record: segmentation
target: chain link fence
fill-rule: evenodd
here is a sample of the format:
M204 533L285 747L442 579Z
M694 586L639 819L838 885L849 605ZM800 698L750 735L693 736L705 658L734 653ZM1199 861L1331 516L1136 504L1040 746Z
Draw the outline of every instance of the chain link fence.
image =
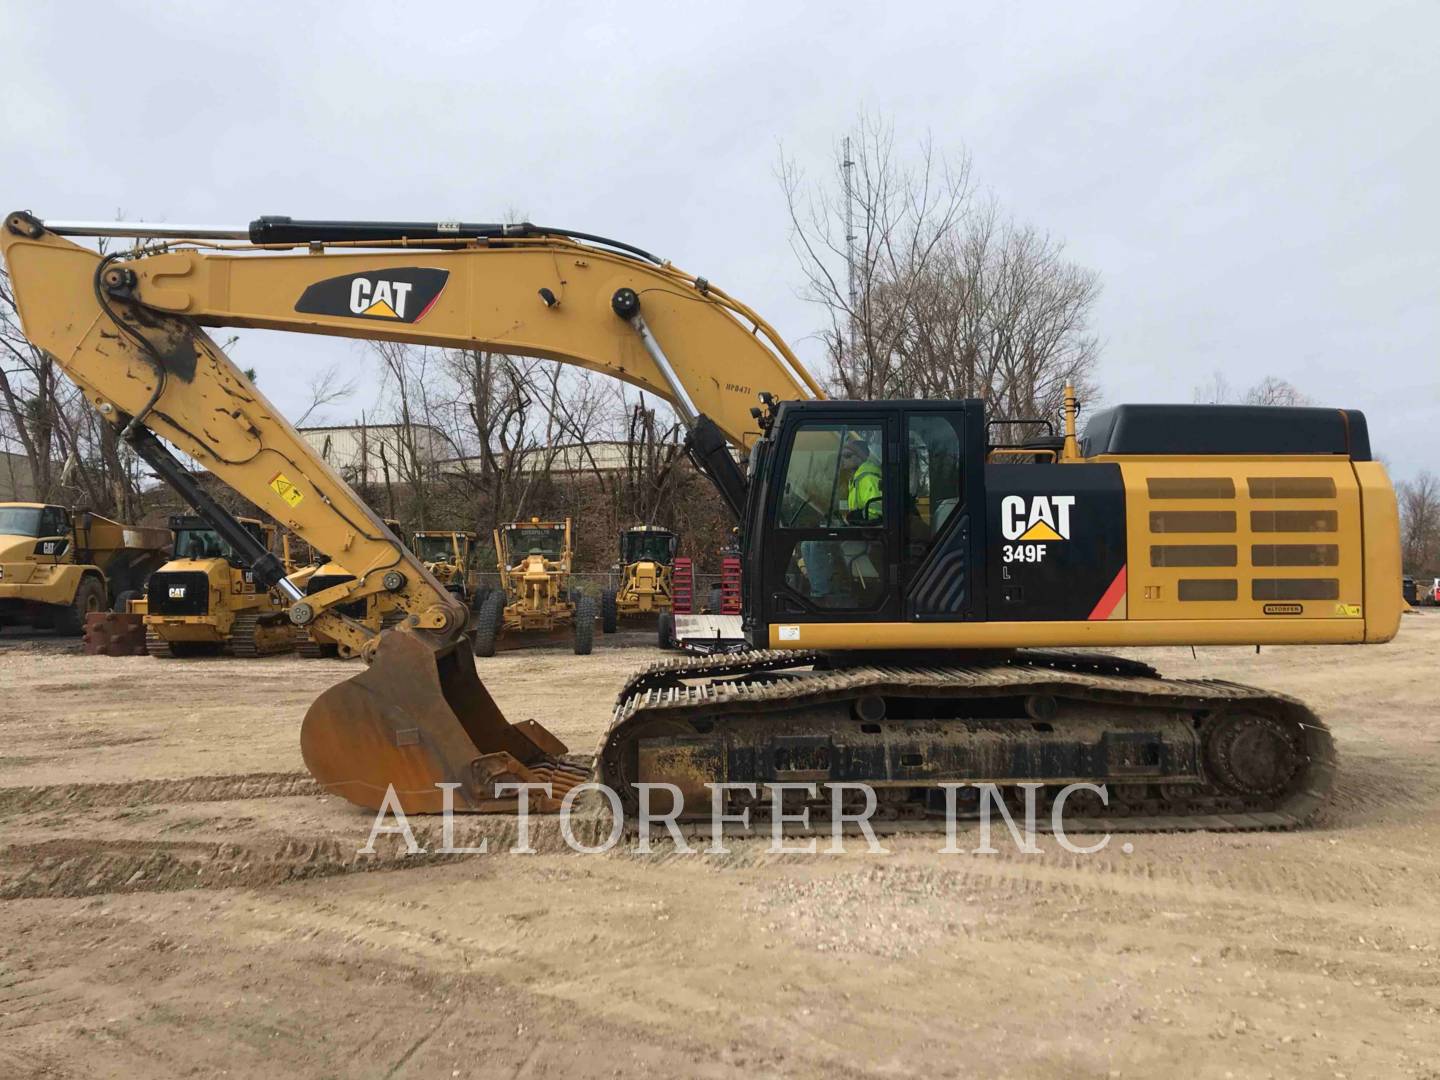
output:
M598 598L602 592L608 589L618 589L621 578L619 574L573 573L569 575L571 588L584 595ZM708 606L711 593L721 587L721 576L717 574L698 574L694 574L694 595L698 604ZM480 587L493 589L501 587L499 572L480 575Z

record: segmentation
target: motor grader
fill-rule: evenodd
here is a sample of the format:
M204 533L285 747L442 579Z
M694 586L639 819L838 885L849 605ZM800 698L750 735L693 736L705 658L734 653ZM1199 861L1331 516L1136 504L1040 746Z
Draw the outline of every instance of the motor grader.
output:
M863 784L889 819L942 814L956 788L986 782L1057 812L1077 781L1097 786L1070 814L1109 829L1282 828L1304 823L1327 798L1337 766L1328 728L1303 702L1264 689L1202 679L1167 679L1141 661L1095 651L1182 645L1358 645L1391 640L1401 620L1398 506L1384 466L1372 456L1364 414L1339 408L1121 404L1095 413L1081 432L1074 392L1066 391L1061 428L1014 445L996 440L984 400L830 401L765 319L712 282L620 241L526 223L304 221L260 217L247 228L47 221L22 210L5 217L0 237L24 333L72 379L118 436L251 561L258 585L285 590L292 622L324 630L373 662L313 702L300 729L302 755L321 788L372 810L397 804L408 813L515 810L517 783L547 785L528 802L531 812L557 811L562 795L592 776L541 723L506 721L466 656L468 612L279 414L203 328L237 326L537 356L612 374L669 402L687 428L686 449L742 525L743 631L754 652L658 664L626 680L592 770L633 819L643 783L683 801L683 815L708 814L717 782L727 814L753 811L753 784L810 783L821 797ZM308 595L284 580L283 567L192 479L162 437L345 567L354 579ZM338 605L384 592L407 614L402 626L378 634L337 613ZM146 238L142 247L99 254L69 236Z
M126 525L89 512L74 514L66 507L52 504L11 502L0 503L0 625L27 625L71 635L82 634L87 615L108 610L124 611L127 601L142 594L151 573L165 562L172 541L166 529Z
M294 650L297 636L279 593L258 583L252 563L203 519L193 515L173 515L169 523L173 538L173 557L150 576L145 597L129 603L129 612L143 616L146 651L152 656L165 659L215 656L225 652L237 657L251 658ZM275 525L250 518L238 518L239 525L268 552L274 544Z
M615 633L620 620L653 620L673 610L673 571L678 539L675 533L655 525L637 525L621 533L619 537L620 562L618 568L622 580L619 589L603 591L600 598L601 625L605 633Z
M501 588L486 597L475 621L473 650L476 656L492 657L498 648L517 648L571 638L575 655L588 655L592 650L597 609L594 598L571 591L570 578L573 554L571 520L545 521L533 517L529 521L503 524L493 532Z
M438 581L475 611L482 607L484 596L481 591L481 574L475 554L476 534L472 532L431 530L414 532L412 540L412 549Z

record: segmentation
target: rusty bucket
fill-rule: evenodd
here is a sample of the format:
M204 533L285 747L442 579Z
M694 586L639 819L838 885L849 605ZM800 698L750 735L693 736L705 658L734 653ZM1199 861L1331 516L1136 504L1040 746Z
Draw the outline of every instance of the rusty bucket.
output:
M514 812L519 801L515 791L497 792L497 783L551 783L551 796L532 791L528 807L535 812L556 812L564 793L587 779L588 769L562 761L566 746L534 720L513 724L506 720L477 675L468 636L441 646L407 629L383 631L372 663L365 671L328 689L309 707L301 731L301 749L307 768L324 789L367 809L378 809L392 786L405 813L440 813L444 808L444 793L438 784L454 784L452 808L466 812Z

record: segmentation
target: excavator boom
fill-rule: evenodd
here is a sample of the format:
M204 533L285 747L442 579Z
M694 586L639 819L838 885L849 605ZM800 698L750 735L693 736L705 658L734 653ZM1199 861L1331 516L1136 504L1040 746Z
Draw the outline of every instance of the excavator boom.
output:
M322 785L360 805L378 807L392 786L407 813L440 810L443 784L453 784L456 809L504 809L515 801L496 787L506 781L551 782L557 798L586 774L559 761L566 748L536 723L507 724L477 677L465 633L468 613L231 362L203 327L251 327L549 358L613 375L670 402L686 421L736 513L744 485L724 443L742 445L761 434L750 408L759 393L788 399L820 396L819 389L771 328L752 311L707 283L626 244L538 227L258 220L248 229L47 224L25 211L7 215L0 237L25 332L70 376L104 418L233 545L252 559L259 587L279 587L291 602L290 615L372 662L366 671L322 694L307 713L301 740L306 762ZM247 546L254 543L159 440L165 439L354 577L308 596L286 579L280 560ZM384 591L407 616L398 632L379 634L342 614L340 607ZM66 238L81 233L149 238L133 251L103 256ZM658 346L656 334L683 347L669 356Z

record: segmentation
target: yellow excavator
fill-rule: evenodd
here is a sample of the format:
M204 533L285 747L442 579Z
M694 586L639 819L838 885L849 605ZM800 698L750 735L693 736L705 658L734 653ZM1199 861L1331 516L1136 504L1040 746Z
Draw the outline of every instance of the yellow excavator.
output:
M517 781L552 785L530 808L554 810L562 794L592 775L539 723L507 723L478 679L466 638L466 611L297 434L202 329L249 327L539 356L609 373L670 402L687 427L686 448L742 524L745 634L755 652L668 662L635 674L623 689L593 768L632 814L639 784L668 784L686 816L710 812L710 783L727 782L721 808L738 812L756 800L744 784L868 784L885 817L936 814L959 784L1035 785L1044 799L1077 780L1104 785L1109 799L1069 808L1132 829L1295 826L1324 801L1336 766L1329 731L1301 701L1228 682L1165 679L1145 663L1069 648L1221 644L1360 644L1390 640L1400 623L1398 520L1392 485L1370 451L1364 416L1342 409L1123 404L1094 414L1081 433L1069 394L1062 428L1010 446L992 440L993 421L980 400L827 401L770 325L719 288L635 247L584 233L525 224L258 220L241 229L45 221L17 211L0 230L23 325L137 453L241 551L253 541L177 466L162 437L353 573L353 580L289 600L291 621L320 629L373 662L311 705L300 731L305 762L324 789L375 809L392 789L406 812L440 811L448 783L457 810L512 810ZM399 628L378 634L339 612L342 605L383 591L408 614ZM68 236L145 237L136 249L99 255ZM254 549L256 583L286 588L278 560ZM749 451L743 473L729 446Z

